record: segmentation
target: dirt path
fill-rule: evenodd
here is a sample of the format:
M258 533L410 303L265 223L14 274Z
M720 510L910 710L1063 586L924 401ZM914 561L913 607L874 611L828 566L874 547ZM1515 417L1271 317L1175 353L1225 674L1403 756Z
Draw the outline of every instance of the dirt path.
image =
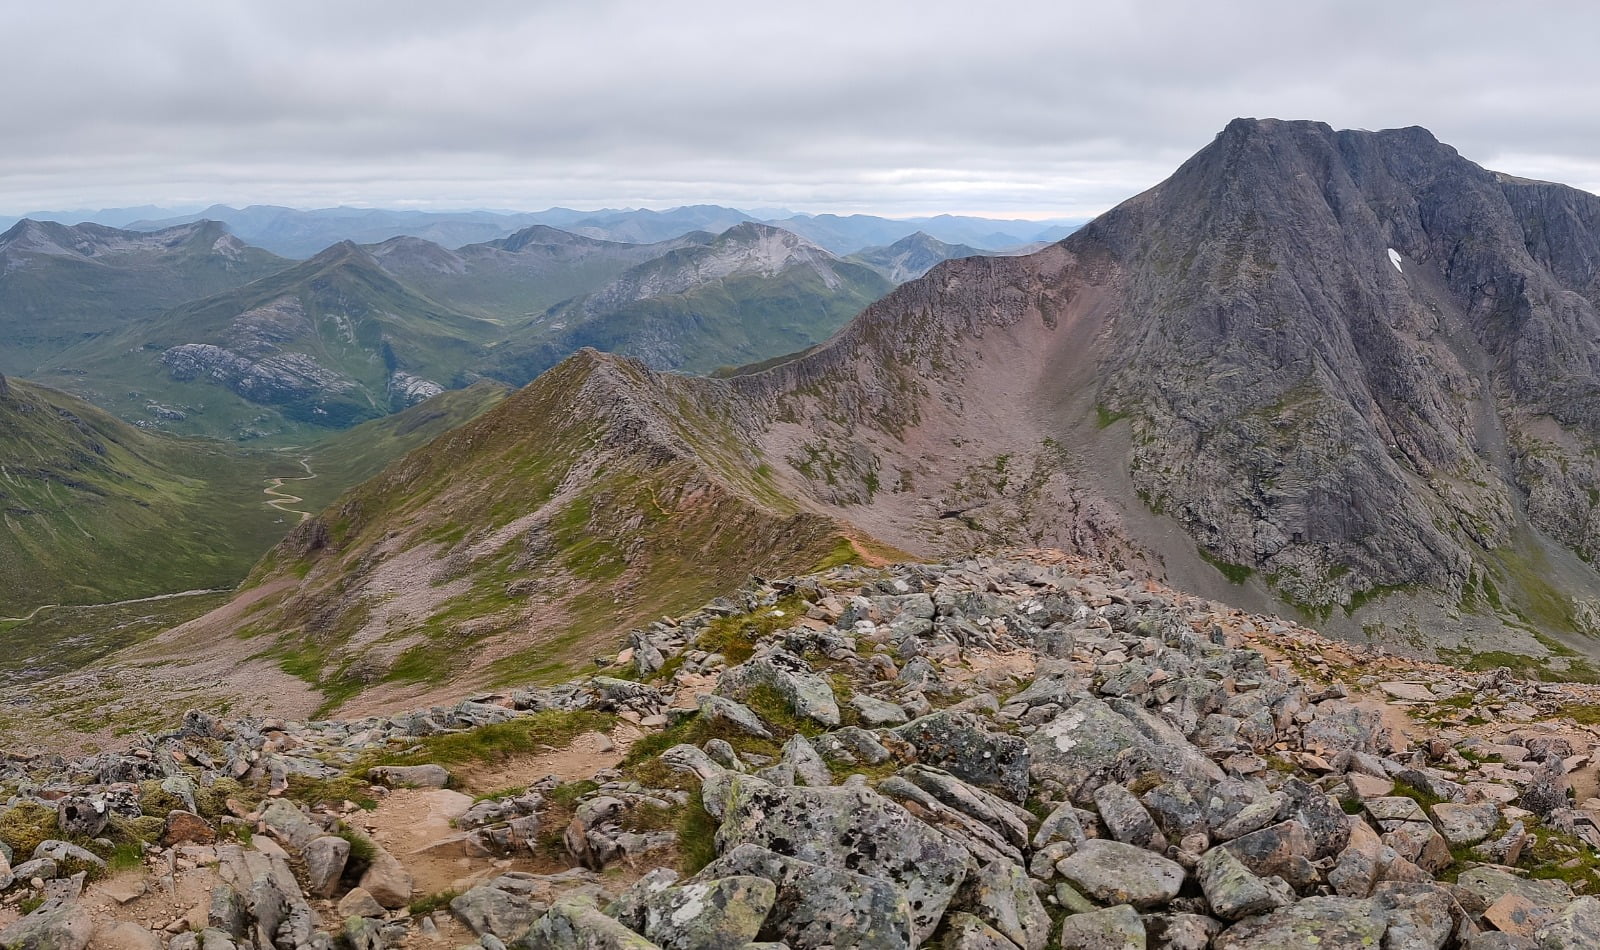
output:
M271 483L262 492L270 497L264 504L281 512L299 515L301 524L311 517L312 513L289 507L304 501L302 497L281 491L285 482L290 481L310 480L319 476L311 470L308 457L302 457L298 462L308 474L304 476L292 477L274 477L267 480Z
M26 622L33 620L42 611L56 609L67 609L71 610L113 607L225 592L228 588L217 588L213 589L199 589L155 595L107 603L74 605L47 604L36 607L27 615L20 617L0 617L0 624Z

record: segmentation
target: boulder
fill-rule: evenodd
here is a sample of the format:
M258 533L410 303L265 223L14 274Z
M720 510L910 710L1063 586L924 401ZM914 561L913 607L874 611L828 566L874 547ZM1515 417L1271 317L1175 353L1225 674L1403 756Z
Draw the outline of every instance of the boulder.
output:
M527 932L517 944L528 950L659 950L658 946L600 911L591 897L573 893L556 902Z
M1071 855L1057 863L1058 872L1082 891L1103 904L1130 904L1142 909L1161 906L1177 896L1185 878L1184 869L1175 862L1133 845L1102 839L1091 839L1086 841Z
M1539 950L1589 950L1600 946L1600 898L1584 897L1575 900L1561 910L1555 920L1539 929L1535 936Z
M44 904L0 932L0 946L8 950L86 950L94 932L94 922L86 908L77 903L47 900Z
M1250 918L1235 924L1217 937L1213 944L1214 950L1294 950L1311 947L1321 950L1375 950L1380 947L1387 925L1385 913L1370 900L1335 897L1310 897L1263 916Z
M665 950L717 950L740 947L755 940L776 900L777 888L772 881L756 876L730 876L676 886L658 887L647 885L631 900L627 894L606 912L636 932L642 934Z
M351 851L351 843L340 836L325 835L314 839L304 849L303 856L306 873L307 892L313 897L330 898L336 893Z
M908 950L911 946L911 909L905 896L892 884L849 870L824 866L780 854L754 845L746 844L735 847L706 867L694 879L709 881L735 876L757 876L772 882L776 886L775 905L766 920L766 929L793 947L848 946L871 950Z
M725 816L717 835L718 851L725 852L749 843L815 864L855 872L889 882L902 891L912 908L912 936L917 945L929 939L974 861L965 849L915 818L905 808L864 786L845 786L826 788L780 787L746 776L732 775L724 802Z
M1050 938L1051 919L1022 866L1003 861L992 861L980 865L969 873L952 906L975 916L995 929L1022 950L1044 950Z
M405 907L411 900L413 888L413 878L394 857L381 848L376 848L374 856L359 882L360 886L370 893L375 900L383 906L390 909Z
M780 649L772 649L726 671L719 679L716 694L731 699L744 699L764 689L774 690L793 714L814 721L827 728L838 728L841 723L841 714L830 684L799 657Z
M942 769L968 782L998 791L1014 801L1023 801L1028 794L1030 753L1028 744L1020 738L990 731L981 718L971 713L943 710L913 720L890 731L916 748L919 762Z
M1272 887L1245 867L1226 847L1216 847L1205 853L1196 869L1196 875L1213 913L1224 920L1234 921L1269 912L1292 902L1294 895Z
M1147 936L1144 924L1136 910L1125 904L1109 908L1070 916L1063 921L1057 945L1063 950L1146 950Z

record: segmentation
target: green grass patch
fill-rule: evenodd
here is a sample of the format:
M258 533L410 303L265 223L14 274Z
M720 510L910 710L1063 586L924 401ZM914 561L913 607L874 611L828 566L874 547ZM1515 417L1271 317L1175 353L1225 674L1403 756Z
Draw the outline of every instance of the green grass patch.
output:
M578 735L588 732L607 732L615 725L616 716L589 710L547 710L505 722L478 727L467 731L422 737L414 749L401 753L380 756L376 764L407 764L434 763L445 765L460 763L495 763L521 755L535 754L566 746Z
M1231 584L1242 585L1255 573L1254 569L1248 566L1229 562L1218 557L1203 547L1197 547L1197 551L1200 558L1218 570Z

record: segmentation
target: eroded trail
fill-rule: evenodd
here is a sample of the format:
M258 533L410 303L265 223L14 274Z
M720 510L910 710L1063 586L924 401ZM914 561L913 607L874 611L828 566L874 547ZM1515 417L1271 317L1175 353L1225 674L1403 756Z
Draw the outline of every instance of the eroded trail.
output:
M73 605L48 604L35 607L29 614L19 617L0 617L0 624L29 622L40 613L47 610L62 609L80 610L113 607L224 592L228 588L210 588L168 593L99 604Z
M299 522L302 523L312 517L309 512L290 507L305 501L302 497L281 491L285 482L307 480L318 477L312 470L309 463L309 457L303 457L298 461L308 475L295 477L275 477L268 479L270 485L262 491L271 498L264 504L282 512L299 515Z

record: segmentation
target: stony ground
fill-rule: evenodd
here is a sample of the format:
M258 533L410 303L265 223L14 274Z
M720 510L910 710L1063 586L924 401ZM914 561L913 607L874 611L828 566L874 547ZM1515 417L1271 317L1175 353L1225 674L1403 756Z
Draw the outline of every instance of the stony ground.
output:
M74 759L10 748L0 774L7 802L0 814L0 948L558 948L942 947L966 950L1354 950L1569 950L1600 945L1600 796L1596 776L1600 690L1417 664L1325 639L1292 623L1247 615L1088 563L1037 552L1005 559L836 571L750 587L739 596L633 634L629 648L567 685L484 696L399 716L318 722L218 718L196 710L170 731L138 737L127 750Z

